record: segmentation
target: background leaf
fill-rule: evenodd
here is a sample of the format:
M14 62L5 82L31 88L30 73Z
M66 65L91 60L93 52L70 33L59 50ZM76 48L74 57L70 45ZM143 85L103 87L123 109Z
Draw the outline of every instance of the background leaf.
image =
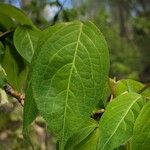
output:
M32 21L24 14L24 12L17 8L13 6L7 4L1 3L0 4L0 13L2 13L7 16L13 19L15 19L15 21L23 25L24 24L32 25Z
M106 82L109 66L109 62L107 46L105 40L103 36L100 32L92 23L88 22L84 23L78 22L74 22L67 25L63 28L58 31L44 42L38 55L35 64L32 77L33 81L32 83L33 93L38 109L41 115L45 118L48 123L49 127L53 133L59 137L60 145L60 149L63 149L65 143L68 137L80 127L85 121L89 119L90 114L97 104L102 97L103 89ZM100 103L103 105L103 102Z
M35 50L37 47L38 37L39 39L40 34L40 30L36 29L35 27L29 26L20 26L15 30L14 37L14 44L17 50L22 57L30 63Z
M106 110L103 115L100 121L100 134L99 149L102 150L111 150L123 144L129 140L131 138L133 131L134 124L138 115L138 111L139 113L145 103L141 95L134 93L126 93L128 94L124 94L117 97L111 102L110 102L106 108Z
M16 50L12 44L8 43L8 40L6 43L5 52L3 56L2 57L1 64L5 71L7 75L7 82L11 85L16 89L20 91L22 90L25 85L25 83L27 72L26 67L24 62L18 54Z
M8 29L13 28L15 23L14 22L10 17L2 13L0 13L0 26L1 26L6 29Z
M19 84L18 80L19 72L19 68L16 61L11 53L10 48L7 44L4 56L2 62L2 66L5 70L7 75L8 84L9 83L14 87L17 89L19 89Z
M150 148L150 102L148 102L143 108L140 113L135 123L133 134L132 140L131 144L132 150L149 150Z

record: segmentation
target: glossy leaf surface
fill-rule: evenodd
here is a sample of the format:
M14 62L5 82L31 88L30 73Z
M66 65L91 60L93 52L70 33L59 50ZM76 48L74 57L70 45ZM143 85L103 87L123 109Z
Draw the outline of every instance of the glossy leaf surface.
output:
M140 91L144 86L145 85L137 81L130 79L122 79L124 80L120 80L116 82L114 86L115 94L116 96L121 94L127 91L128 92L140 92ZM145 97L150 98L150 88L147 88L146 90L141 93L141 95Z

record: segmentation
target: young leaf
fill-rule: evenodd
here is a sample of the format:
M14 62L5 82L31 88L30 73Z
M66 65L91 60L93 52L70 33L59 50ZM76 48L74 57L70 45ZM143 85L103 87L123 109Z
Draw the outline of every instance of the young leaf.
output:
M106 110L102 117L100 121L100 134L99 149L102 150L111 150L123 144L128 141L131 137L132 136L133 128L135 122L138 115L138 111L139 113L145 103L141 95L134 93L131 92L131 93L124 94L117 97L111 102L110 102L106 108Z
M114 88L115 94L116 96L121 94L125 92L125 91L130 92L139 92L144 86L143 84L137 81L130 79L122 79L124 80L120 80L115 83L114 84ZM148 98L149 97L150 99L150 89L147 88L146 90L141 93L141 95Z
M23 58L29 62L30 63L35 50L37 47L37 42L40 35L40 31L34 27L30 26L27 26L23 25L25 26L20 26L15 30L14 37L14 43L17 50Z
M31 20L23 13L25 12L23 12L19 9L13 6L7 4L1 3L0 4L0 13L1 13L13 19L17 22L18 22L23 25L24 24L32 25L33 24Z
M149 150L150 148L150 102L148 102L143 108L140 113L135 123L133 134L132 140L131 144L132 150Z
M88 22L84 23L78 22L74 22L68 24L62 28L46 40L41 48L41 52L38 53L34 66L33 71L32 77L33 81L32 84L33 94L40 114L44 117L48 124L52 132L58 136L60 143L60 149L63 149L65 143L68 137L80 127L85 120L89 119L90 114L97 104L102 97L103 89L106 82L109 66L109 60L107 47L106 42L103 36L97 28L92 23Z

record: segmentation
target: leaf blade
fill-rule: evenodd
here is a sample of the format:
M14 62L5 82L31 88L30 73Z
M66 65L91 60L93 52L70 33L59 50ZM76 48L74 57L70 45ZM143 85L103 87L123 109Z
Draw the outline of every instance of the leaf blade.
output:
M31 26L19 26L15 31L13 39L14 39L14 44L17 50L22 57L30 63L35 50L37 47L38 38L40 35L40 31L35 28Z
M149 120L150 116L150 102L148 102L143 108L140 113L135 123L133 134L132 143L131 141L131 146L133 150L140 150L138 149L149 150L150 148L150 142L149 144L150 138L150 118Z
M56 134L61 142L60 146L62 150L67 139L74 131L78 129L80 125L89 119L90 114L97 104L101 96L102 96L100 91L102 90L107 78L109 62L108 55L107 46L104 38L99 32L99 31L93 24L89 23L74 22L68 24L59 31L53 36L46 40L41 49L36 59L38 62L35 61L35 66L33 69L33 82L32 86L36 103L41 115L44 117L50 126L51 131ZM89 37L92 36L93 40ZM44 68L40 67L44 65ZM85 50L84 45L86 48Z
M105 112L100 121L100 135L99 148L102 150L108 150L113 149L121 145L127 141L132 135L134 123L138 115L138 113L141 109L144 104L144 101L141 95L134 93L127 93L129 94L124 94L119 96L112 101L107 107ZM108 124L108 122L111 122L111 124Z
M16 20L18 22L22 24L26 24L31 25L33 24L31 20L23 13L25 12L23 12L19 9L13 6L7 4L1 3L0 2L0 6L1 10L0 8L0 13L4 13L2 14L9 16L7 17L11 17L11 18Z

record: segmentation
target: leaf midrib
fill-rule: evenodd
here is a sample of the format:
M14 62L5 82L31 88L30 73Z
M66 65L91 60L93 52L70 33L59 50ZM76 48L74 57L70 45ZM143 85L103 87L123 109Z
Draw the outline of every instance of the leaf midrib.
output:
M119 122L114 131L105 143L101 150L103 150L107 144L113 136L120 125L130 110L131 108L138 99L142 97L140 96L134 100L133 103L132 102L129 108L128 108L126 112L122 118Z
M63 121L62 136L61 140L62 139L61 141L64 139L64 134L65 124L66 118L66 114L67 108L66 110L68 103L67 105L68 99L70 86L71 78L74 66L76 65L74 65L75 63L76 57L79 44L82 31L82 27L83 25L82 23L80 28L78 37L76 46L74 54L74 56L71 69L70 68L70 73L68 81L67 89L65 101L65 105L64 116ZM61 142L61 145L60 147L62 147L63 142Z
M31 38L28 32L27 31L27 36L29 40L30 45L32 54L34 53L33 42L32 44Z

